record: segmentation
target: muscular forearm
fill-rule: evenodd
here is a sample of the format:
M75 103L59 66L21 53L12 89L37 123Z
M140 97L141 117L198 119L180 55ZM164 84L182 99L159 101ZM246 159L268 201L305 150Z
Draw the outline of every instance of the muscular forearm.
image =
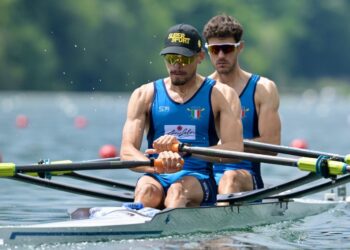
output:
M126 161L146 161L150 159L148 158L147 157L147 156L137 149L131 146L123 146L122 144L120 156L121 160ZM130 170L137 172L150 173L154 173L154 168L149 166L137 166L139 167L130 168Z

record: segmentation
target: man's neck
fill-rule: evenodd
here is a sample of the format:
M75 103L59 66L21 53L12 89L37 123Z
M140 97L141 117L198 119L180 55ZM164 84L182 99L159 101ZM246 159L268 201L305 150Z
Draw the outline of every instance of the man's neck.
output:
M169 95L174 99L172 100L182 103L190 99L199 88L203 82L204 81L204 77L200 75L196 74L196 77L195 77L190 81L183 85L175 85L171 84L170 79L171 78L167 78L166 83Z
M243 71L241 68L237 67L235 69L230 72L226 74L218 73L220 72L215 71L210 77L231 87L232 87L239 95L246 85L251 75L250 73Z

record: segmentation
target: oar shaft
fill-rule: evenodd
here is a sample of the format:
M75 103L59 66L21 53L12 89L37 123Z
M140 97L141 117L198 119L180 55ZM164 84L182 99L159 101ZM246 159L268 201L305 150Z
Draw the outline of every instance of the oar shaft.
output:
M246 147L250 147L256 149L264 150L277 153L289 154L298 156L311 157L317 158L318 157L322 155L331 157L337 159L341 161L344 161L346 156L330 153L318 151L303 149L295 148L281 145L277 145L258 142L253 141L249 140L244 140L244 146Z
M328 190L335 187L346 184L350 182L350 175L345 175L331 181L330 181L320 184L301 190L286 194L277 195L269 197L267 198L270 198L282 200L287 200L293 198L297 198L302 197L323 191Z
M78 162L74 163L69 161L64 161L55 163L45 164L16 165L13 163L0 163L0 177L11 177L18 173L41 173L50 172L56 175L64 174L68 174L74 171L85 170L120 169L135 168L133 167L147 166L154 167L154 172L159 173L166 173L169 171L163 163L162 159L151 159L150 160L138 161L120 161L112 160L114 161L84 162ZM180 158L180 162L176 166L176 170L180 170L184 164L184 160ZM53 173L55 172L64 172L62 173ZM170 169L171 171L174 169Z
M140 161L114 161L92 162L80 162L76 163L68 162L70 163L64 162L48 164L42 164L16 165L13 163L0 163L0 177L11 177L18 173L22 173L35 172L39 173L48 172L64 171L64 172L68 173L74 170L91 170L114 169L123 169L141 166L162 166L162 162L158 160L152 160Z
M88 175L80 172L80 174L74 171L72 172L71 173L64 175L72 178L81 180L91 182L102 185L110 186L116 188L120 188L125 189L130 191L134 191L135 187L136 186L125 182L116 181L111 179L103 178L101 177Z
M234 159L247 160L255 162L269 163L274 164L297 167L301 170L305 171L314 172L321 175L325 177L329 175L342 175L350 172L350 166L343 162L335 161L326 159L327 162L321 166L321 162L318 161L318 159L306 157L302 157L298 159L287 158L267 155L225 150L209 148L199 147L191 147L184 144L176 145L174 143L173 150L176 151L185 152L195 154L225 158L230 158Z
M133 193L128 193L122 192L124 193L114 191L100 190L90 189L85 186L81 187L76 186L65 183L61 183L36 177L29 176L25 174L17 173L12 179L36 185L54 189L67 192L98 198L103 199L107 199L119 201L129 201L127 202L133 201Z
M281 157L272 156L260 154L256 154L243 152L215 149L200 147L191 147L185 145L181 146L180 145L180 150L184 152L186 152L194 154L199 154L203 155L219 157L253 161L256 162L261 162L275 164L298 167L297 166L298 162L296 159Z
M108 169L121 169L140 166L145 165L150 165L150 161L109 161L105 162L92 162L80 163L60 164L62 163L54 164L56 163L45 165L46 164L40 165L35 164L23 166L16 166L17 172L33 172L56 171L65 171L74 169L75 170L85 170Z
M105 158L95 159L88 160L78 161L83 163L90 162L98 162L113 161L119 161L121 160L120 157L113 157L109 158Z
M219 202L223 201L224 202L228 201L231 203L237 203L255 201L261 199L263 199L270 196L275 195L284 191L299 187L301 186L317 180L321 178L322 177L318 176L314 173L309 173L305 176L301 177L298 178L285 183L267 188L240 193L224 194L218 195L218 200Z

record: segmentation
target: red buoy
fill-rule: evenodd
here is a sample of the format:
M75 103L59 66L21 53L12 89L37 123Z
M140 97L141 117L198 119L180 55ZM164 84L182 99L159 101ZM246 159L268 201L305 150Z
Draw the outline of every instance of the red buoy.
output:
M20 116L19 114L16 118L16 127L19 128L26 128L28 126L29 120L27 116L22 114Z
M117 155L117 148L113 145L109 144L105 144L107 145L102 146L99 151L99 156L102 158L109 158L116 157Z
M79 116L75 117L74 121L74 125L75 127L80 129L85 128L88 124L88 120L83 116Z
M291 147L303 149L308 149L308 144L306 140L302 139L294 139L290 144Z

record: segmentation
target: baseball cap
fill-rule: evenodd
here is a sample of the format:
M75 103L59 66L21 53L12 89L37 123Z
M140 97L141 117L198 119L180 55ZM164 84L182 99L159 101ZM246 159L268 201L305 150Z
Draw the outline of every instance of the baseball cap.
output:
M201 51L202 47L202 40L200 35L196 28L190 25L186 24L178 24L173 26L169 29L166 37L164 41L164 49L160 53L161 55L170 54L178 54L190 57L196 54Z

